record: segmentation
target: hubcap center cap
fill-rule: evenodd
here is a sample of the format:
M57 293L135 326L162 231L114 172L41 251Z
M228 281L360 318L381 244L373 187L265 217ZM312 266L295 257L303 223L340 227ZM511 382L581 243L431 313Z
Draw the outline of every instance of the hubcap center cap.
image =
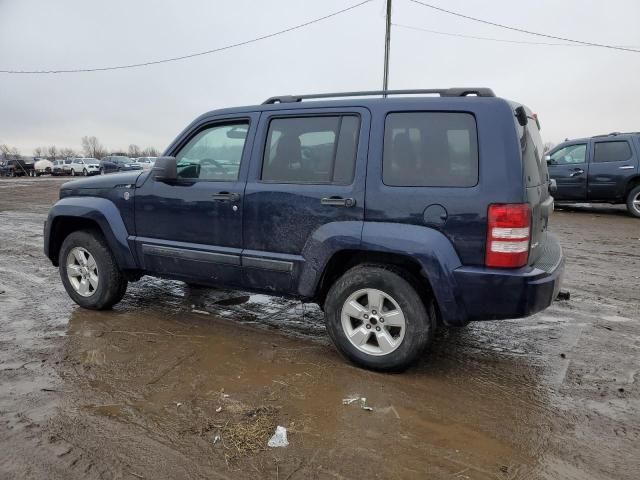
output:
M371 317L370 322L373 326L377 325L378 321L376 317Z

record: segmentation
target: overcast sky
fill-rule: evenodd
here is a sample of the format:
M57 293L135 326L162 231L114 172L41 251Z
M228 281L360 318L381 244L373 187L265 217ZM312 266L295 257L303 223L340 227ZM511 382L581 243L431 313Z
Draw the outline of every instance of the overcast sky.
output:
M126 148L131 143L163 149L195 116L214 108L260 103L270 95L372 89L381 88L384 35L384 0L378 0L311 26L259 42L202 57L136 69L89 73L46 75L0 75L0 142L18 147L24 155L32 154L33 147L48 145L79 148L82 135L96 135L109 149ZM0 0L0 69L67 69L135 63L192 53L236 43L289 27L355 4L360 0L280 0L258 1L187 0L177 1L137 0ZM523 102L540 115L545 142L615 131L640 130L640 54L588 47L514 44L459 38L396 27L392 31L390 88L430 88L456 86L489 86L500 96ZM640 47L640 2L636 0L544 0L535 2L440 0L424 0L451 10L526 29L595 42ZM394 0L393 22L443 32L533 42L555 42L480 24L428 9L405 0Z

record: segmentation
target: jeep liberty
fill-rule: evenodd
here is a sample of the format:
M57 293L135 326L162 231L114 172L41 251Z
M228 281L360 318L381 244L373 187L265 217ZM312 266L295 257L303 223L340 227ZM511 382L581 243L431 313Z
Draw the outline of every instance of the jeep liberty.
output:
M458 328L472 321L525 317L549 307L560 287L564 263L561 246L546 228L554 205L537 117L525 106L499 98L487 88L454 88L448 89L304 95L270 98L263 105L215 110L196 119L173 141L151 171L131 171L73 181L62 185L59 200L51 209L45 225L44 253L59 270L66 291L77 304L88 309L107 309L123 299L128 283L149 275L200 285L266 293L318 303L324 309L327 331L340 352L357 365L376 370L401 370L414 363L432 339L437 324Z

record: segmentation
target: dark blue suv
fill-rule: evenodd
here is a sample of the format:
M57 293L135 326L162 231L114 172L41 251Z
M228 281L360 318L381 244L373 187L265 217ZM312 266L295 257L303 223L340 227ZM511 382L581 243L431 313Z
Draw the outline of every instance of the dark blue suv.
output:
M603 202L615 204L626 204L629 213L636 217L640 217L640 133L611 133L611 134L567 141L555 147L546 157L550 174L557 184L556 200L568 203L575 202Z
M495 97L490 89L445 89L274 97L261 105L212 111L196 119L172 143L150 172L130 172L70 182L62 186L59 201L52 207L45 228L45 253L59 269L63 284L74 301L85 308L107 309L122 299L128 283L146 275L182 280L194 284L247 290L317 302L325 311L328 332L340 351L358 365L380 370L404 369L418 357L433 336L436 325L463 326L471 321L524 317L548 307L559 290L564 263L561 247L546 229L553 202L537 117L522 105Z

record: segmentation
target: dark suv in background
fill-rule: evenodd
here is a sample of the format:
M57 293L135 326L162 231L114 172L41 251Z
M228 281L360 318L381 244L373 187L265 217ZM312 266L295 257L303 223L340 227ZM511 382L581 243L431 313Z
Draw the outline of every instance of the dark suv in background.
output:
M102 158L100 162L100 173L103 174L125 171L139 171L143 169L142 165L138 164L133 160L126 156L111 155Z
M62 281L73 301L88 309L108 309L124 296L128 282L149 275L181 280L194 284L254 291L317 302L325 311L328 332L338 349L356 364L377 370L397 370L409 366L431 341L437 323L461 327L471 321L525 317L548 307L559 290L564 262L559 243L546 229L553 202L537 117L522 105L496 97L491 90L475 88L386 92L386 98L369 98L384 92L357 92L271 98L261 105L212 111L198 118L177 137L150 172L133 172L69 182L61 187L60 200L52 207L45 228L45 253L59 269ZM308 101L335 97L334 101Z
M15 159L5 160L0 161L0 176L12 177L21 176L32 176L34 173L34 164L33 160Z
M615 204L626 204L628 211L636 217L640 217L640 133L613 133L604 135L567 141L553 148L546 157L551 178L556 179L557 191L554 196L558 202L603 202Z

